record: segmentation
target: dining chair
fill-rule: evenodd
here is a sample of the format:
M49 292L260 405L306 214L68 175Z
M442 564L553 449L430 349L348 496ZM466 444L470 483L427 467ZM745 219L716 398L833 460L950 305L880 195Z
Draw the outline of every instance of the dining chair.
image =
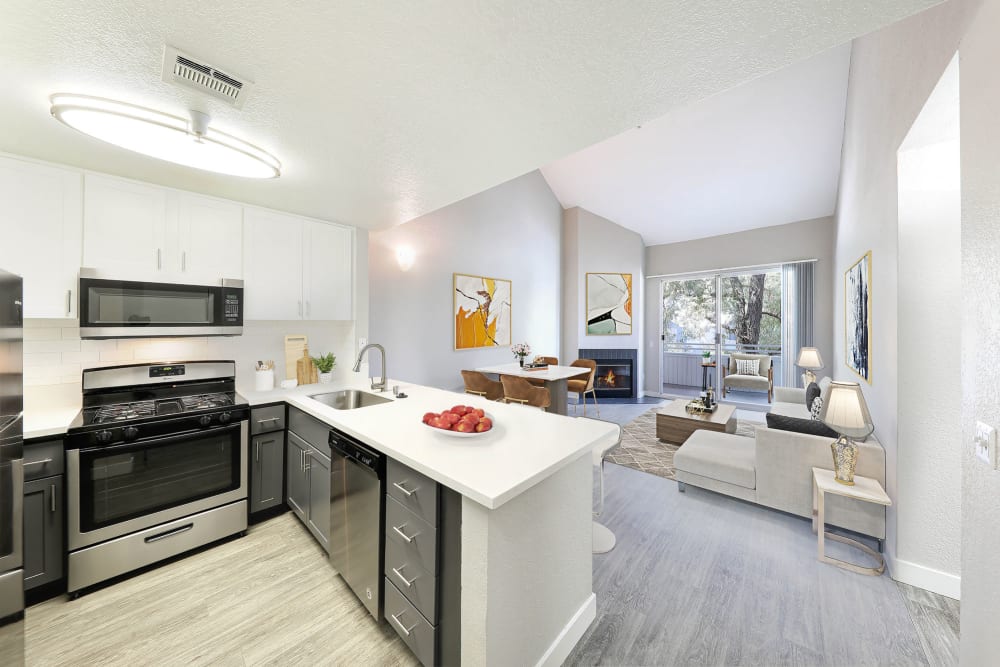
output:
M599 407L596 397L596 392L594 385L597 364L594 360L586 359L579 359L569 364L572 366L588 369L590 372L567 380L567 391L578 394L583 404L583 415L586 416L586 393L591 394L598 417L600 417ZM576 403L573 407L574 415L576 411Z
M538 407L544 409L550 406L551 400L550 392L547 388L534 386L525 379L513 376L501 375L501 381L504 393L504 401L508 403L516 403Z
M549 365L553 365L557 366L559 362L557 357L549 356L536 356L534 360L536 362L542 362ZM526 378L533 386L540 387L545 387L545 381L540 379L530 378Z
M501 401L504 397L504 387L501 382L497 381L491 379L481 372L469 370L462 370L461 373L463 377L465 388L465 393L475 395L481 396L493 401Z

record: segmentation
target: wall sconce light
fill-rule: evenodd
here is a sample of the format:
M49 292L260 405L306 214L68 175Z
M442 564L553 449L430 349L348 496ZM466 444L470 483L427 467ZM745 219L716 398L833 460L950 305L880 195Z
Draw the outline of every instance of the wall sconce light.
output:
M399 266L402 271L408 271L413 266L415 258L415 253L412 247L408 246L399 246L396 250L396 259Z

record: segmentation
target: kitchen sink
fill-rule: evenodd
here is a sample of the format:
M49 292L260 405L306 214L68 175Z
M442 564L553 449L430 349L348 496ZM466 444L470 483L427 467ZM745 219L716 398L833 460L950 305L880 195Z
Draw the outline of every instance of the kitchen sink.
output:
M308 397L323 404L338 410L351 410L386 403L392 400L369 392L351 389L312 395Z

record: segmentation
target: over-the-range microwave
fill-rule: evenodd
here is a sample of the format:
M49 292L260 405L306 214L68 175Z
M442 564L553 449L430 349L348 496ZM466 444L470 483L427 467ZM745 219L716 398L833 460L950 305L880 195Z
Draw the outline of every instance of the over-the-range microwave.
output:
M80 338L100 339L150 337L231 336L242 334L244 303L243 280L223 279L214 284L183 284L114 279L92 269L81 269L79 283Z

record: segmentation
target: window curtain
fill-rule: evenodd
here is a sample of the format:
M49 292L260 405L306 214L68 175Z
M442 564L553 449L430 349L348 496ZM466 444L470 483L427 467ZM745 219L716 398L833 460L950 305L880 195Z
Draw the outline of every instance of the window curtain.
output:
M800 348L807 346L814 346L814 262L782 264L782 305L783 315L782 338L782 386L797 387L801 386L801 376L803 371L795 365Z

